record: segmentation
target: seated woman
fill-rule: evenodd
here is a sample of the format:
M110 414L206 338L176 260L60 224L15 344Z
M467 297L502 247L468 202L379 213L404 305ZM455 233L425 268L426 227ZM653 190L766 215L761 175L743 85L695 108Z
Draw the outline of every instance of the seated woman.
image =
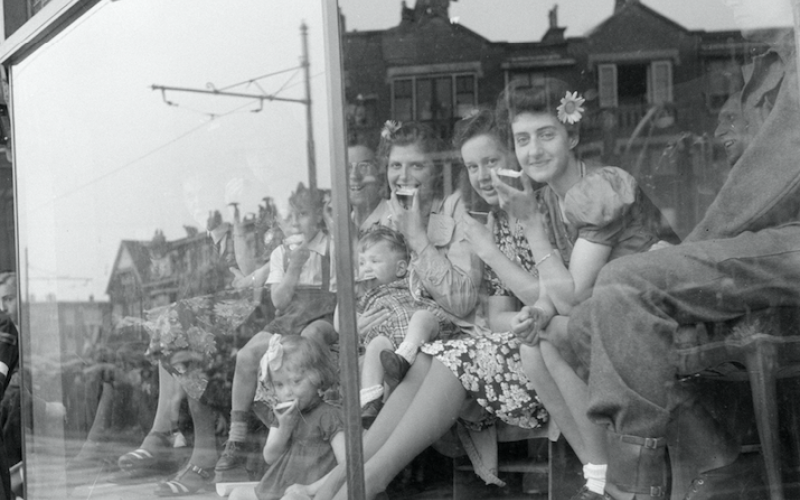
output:
M573 99L562 82L550 80L540 87L524 90L511 89L499 99L499 114L513 139L516 155L523 168L523 192L507 186L492 172L492 183L507 210L521 223L523 232L531 247L535 267L540 274L536 300L541 308L567 313L572 304L589 295L597 272L608 259L647 249L656 240L649 219L653 212L631 177L620 169L607 168L589 170L573 153L579 139L576 122L580 120L582 100ZM467 397L473 398L490 413L513 425L531 425L539 404L530 394L538 381L529 379L527 370L515 370L521 343L512 333L500 333L433 344L424 347L423 351L434 356L420 356L365 436L365 475L367 498L374 498L408 462L426 447L441 437L454 424ZM346 498L343 470L337 466L316 498ZM534 194L531 188L530 178L548 185ZM517 323L521 327L529 316L526 310ZM495 383L496 375L506 379L505 383ZM528 343L535 341L521 328Z

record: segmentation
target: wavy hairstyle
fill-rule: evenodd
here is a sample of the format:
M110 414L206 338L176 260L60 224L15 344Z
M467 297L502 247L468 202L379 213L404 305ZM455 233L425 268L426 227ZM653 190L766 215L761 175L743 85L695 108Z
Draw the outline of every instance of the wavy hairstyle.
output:
M450 156L445 144L432 128L422 123L416 122L394 123L395 127L390 127L388 122L384 128L376 156L382 164L384 171L388 171L388 163L392 149L396 146L403 146L416 145L425 154L431 157L436 168L437 176L433 191L440 195L443 195L443 163Z
M500 95L497 102L496 114L502 137L507 144L513 145L511 124L517 116L523 113L546 113L558 117L557 109L567 92L573 90L565 81L548 77L532 85L528 85L513 81ZM580 135L580 122L571 124L567 123L563 124L571 137Z

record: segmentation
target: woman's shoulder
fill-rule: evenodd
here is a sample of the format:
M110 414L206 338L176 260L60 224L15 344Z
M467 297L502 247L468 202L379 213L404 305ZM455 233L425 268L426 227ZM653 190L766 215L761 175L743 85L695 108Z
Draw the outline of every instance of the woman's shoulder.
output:
M636 201L638 186L636 180L627 172L621 168L609 166L587 168L585 176L567 192L564 202L565 211L568 221L572 224L602 227L622 217Z

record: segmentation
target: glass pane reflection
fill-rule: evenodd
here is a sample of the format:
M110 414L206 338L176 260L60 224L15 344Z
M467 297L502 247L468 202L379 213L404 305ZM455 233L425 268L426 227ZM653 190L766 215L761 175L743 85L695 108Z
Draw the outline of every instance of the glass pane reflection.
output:
M269 256L291 232L289 194L309 184L301 24L307 25L316 148L328 152L327 101L321 3L227 1L223 10L215 2L138 0L133 2L101 2L72 26L13 69L21 265L26 370L35 397L27 443L30 497L35 498L95 497L148 494L180 463L188 459L211 474L230 424L230 388L235 360L233 355L274 313L265 285ZM142 446L155 453L127 467L154 477L134 480L120 476L117 459ZM330 189L329 162L318 158L318 186ZM159 400L159 358L172 385L162 383ZM53 412L55 402L67 409L65 418ZM165 442L150 448L147 434ZM119 481L147 486L110 486ZM275 96L262 100L244 96Z

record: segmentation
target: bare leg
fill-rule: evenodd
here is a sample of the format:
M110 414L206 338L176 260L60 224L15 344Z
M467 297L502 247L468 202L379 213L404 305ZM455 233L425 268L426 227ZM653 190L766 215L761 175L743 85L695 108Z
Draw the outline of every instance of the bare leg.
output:
M419 310L414 313L410 320L404 342L409 342L419 346L432 340L439 334L439 321L437 317L427 310Z
M587 416L589 397L588 386L583 382L569 365L564 361L559 352L553 345L546 341L542 341L540 346L545 365L555 381L568 406L572 416L578 427L584 447L586 462L594 464L608 464L606 445L606 429L590 421Z
M363 445L365 462L370 459L385 443L403 417L404 413L411 403L425 380L431 365L432 357L425 355L420 355L417 359L402 382L391 395L369 430L365 433ZM328 475L314 500L330 500L333 496L344 484L346 480L346 464L339 464Z
M194 428L194 448L189 462L203 469L213 468L217 460L216 437L215 433L216 423L216 416L212 408L197 400L189 398L189 407L192 417Z
M232 386L232 412L246 412L250 410L255 396L257 385L257 375L259 363L269 345L269 341L272 336L271 333L262 331L253 336L236 355L236 363Z
M361 377L361 388L363 389L383 384L384 378L384 372L383 367L380 361L380 352L384 350L393 348L391 340L383 336L377 336L368 343L365 351Z
M534 347L523 345L519 348L524 372L535 388L539 398L558 427L578 457L582 464L588 463L589 459L580 429L561 391L546 366L539 346Z
M457 377L439 361L434 359L422 385L394 430L379 449L365 462L366 497L371 500L378 493L384 491L391 480L416 456L446 433L455 422L466 398L466 392ZM346 486L333 498L343 500L347 498Z
M151 430L151 432L170 432L172 427L173 409L173 402L177 395L181 395L181 389L176 379L159 363L159 395L156 412Z

